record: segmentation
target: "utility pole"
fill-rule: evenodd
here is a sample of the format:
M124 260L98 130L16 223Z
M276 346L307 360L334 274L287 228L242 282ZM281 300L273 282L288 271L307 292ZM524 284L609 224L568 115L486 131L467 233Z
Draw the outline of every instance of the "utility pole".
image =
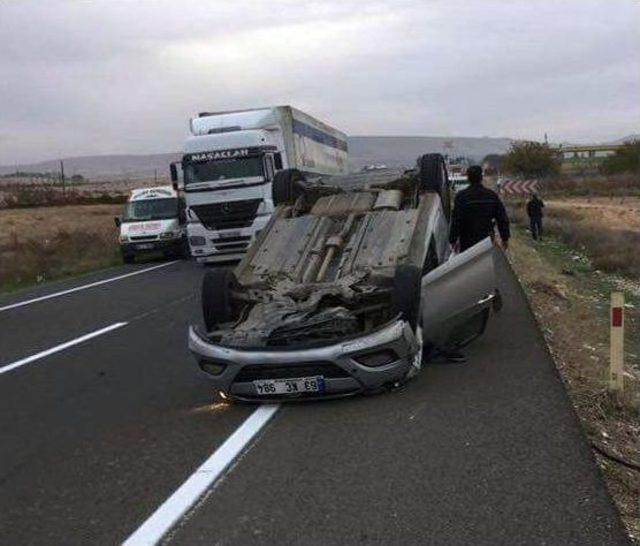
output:
M63 199L67 200L66 199L66 183L64 171L64 165L62 159L60 162L60 175L62 187L63 195Z
M154 169L154 184L157 185L157 169Z

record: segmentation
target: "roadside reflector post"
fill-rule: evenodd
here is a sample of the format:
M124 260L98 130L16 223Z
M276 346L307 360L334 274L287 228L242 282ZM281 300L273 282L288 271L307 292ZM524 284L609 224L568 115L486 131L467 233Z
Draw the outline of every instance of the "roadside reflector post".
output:
M610 355L609 380L609 390L614 393L618 394L622 394L623 390L624 372L624 294L621 292L612 292L611 297L610 320Z

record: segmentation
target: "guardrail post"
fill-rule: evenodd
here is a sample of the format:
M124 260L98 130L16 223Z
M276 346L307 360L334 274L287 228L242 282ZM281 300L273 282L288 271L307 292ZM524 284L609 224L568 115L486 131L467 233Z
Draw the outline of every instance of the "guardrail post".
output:
M624 374L624 294L621 292L611 292L610 325L611 330L610 339L610 356L609 379L609 391L619 394L623 393Z

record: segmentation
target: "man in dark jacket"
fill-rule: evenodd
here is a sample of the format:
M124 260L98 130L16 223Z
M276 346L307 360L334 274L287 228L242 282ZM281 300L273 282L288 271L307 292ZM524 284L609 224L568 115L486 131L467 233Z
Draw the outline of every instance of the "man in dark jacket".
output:
M536 193L532 193L530 199L527 203L526 209L530 222L530 229L532 237L535 240L542 239L542 222L544 203Z
M462 252L487 237L495 238L494 225L497 225L503 249L507 249L510 234L508 218L504 206L496 193L482 185L483 174L480 166L470 166L467 171L467 176L470 186L456 194L451 222L450 236L449 240L454 250ZM463 362L467 359L463 354L454 349L441 348L439 353L451 362Z
M467 176L470 186L456 194L449 238L451 245L458 251L463 251L487 237L494 238L494 224L497 225L503 249L507 249L510 234L509 221L504 206L496 193L482 185L482 170L480 166L470 166L467 171Z

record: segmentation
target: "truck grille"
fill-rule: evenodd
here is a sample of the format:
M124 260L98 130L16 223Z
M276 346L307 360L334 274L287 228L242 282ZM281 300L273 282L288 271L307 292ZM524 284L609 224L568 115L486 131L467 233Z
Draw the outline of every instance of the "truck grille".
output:
M261 201L260 199L252 199L248 200L243 200L191 206L191 210L195 213L201 222L207 229L214 230L235 229L247 227L251 226L254 220Z
M216 250L221 252L226 251L243 251L247 249L251 241L251 235L247 236L241 236L225 238L212 238L211 241L213 243Z

